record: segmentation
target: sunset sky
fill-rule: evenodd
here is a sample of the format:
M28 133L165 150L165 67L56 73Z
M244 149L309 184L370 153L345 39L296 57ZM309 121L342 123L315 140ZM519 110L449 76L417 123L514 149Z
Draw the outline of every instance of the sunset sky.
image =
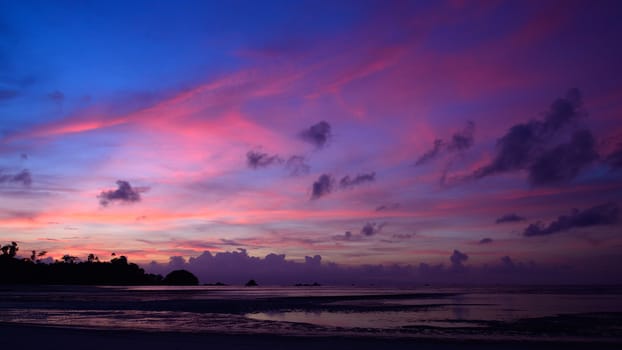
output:
M167 263L171 256L196 257L205 252L238 252L262 258L271 252L302 263L308 255L345 266L438 264L471 267L509 263L564 267L603 274L622 263L622 122L622 2L616 1L22 1L0 0L0 242L17 241L25 257L35 248L57 259L67 253L83 257L92 252L108 259L111 252L127 255L132 261Z

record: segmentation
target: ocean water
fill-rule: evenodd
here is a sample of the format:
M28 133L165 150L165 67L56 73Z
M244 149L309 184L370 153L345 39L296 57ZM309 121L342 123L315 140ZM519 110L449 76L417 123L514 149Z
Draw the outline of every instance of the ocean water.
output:
M81 328L152 331L232 333L262 333L296 335L334 335L390 337L477 338L545 339L622 341L622 287L442 287L427 287L408 289L320 287L218 287L214 286L176 287L152 286L136 287L21 286L17 287L0 287L0 322Z

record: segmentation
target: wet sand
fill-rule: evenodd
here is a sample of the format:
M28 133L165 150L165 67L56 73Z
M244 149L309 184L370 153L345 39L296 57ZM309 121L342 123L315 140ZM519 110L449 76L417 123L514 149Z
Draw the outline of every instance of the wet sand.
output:
M252 349L256 350L269 349L314 349L353 349L362 350L375 349L429 349L433 350L452 349L509 349L513 350L524 349L534 350L541 349L561 348L565 350L580 349L620 349L620 343L561 342L541 341L496 341L408 339L402 338L338 337L283 336L271 335L193 333L122 331L79 329L8 324L0 324L0 334L3 348L22 348L26 345L30 348L55 349L81 348L108 349L132 349L145 348L153 350L190 348L199 346L214 349L224 348L233 349Z

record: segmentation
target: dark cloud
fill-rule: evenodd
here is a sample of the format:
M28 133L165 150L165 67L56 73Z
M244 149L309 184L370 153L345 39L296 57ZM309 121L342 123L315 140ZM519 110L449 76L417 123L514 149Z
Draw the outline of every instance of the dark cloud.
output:
M415 162L415 166L421 165L441 155L443 151L454 152L464 151L472 146L474 141L474 133L475 125L473 121L468 121L466 127L462 130L453 134L450 140L447 142L437 138L434 142L433 148L426 152Z
M566 97L557 99L546 113L543 120L534 120L512 126L505 135L497 141L497 152L491 163L475 171L472 177L480 178L499 173L520 170L529 170L529 180L532 185L546 185L569 181L576 177L579 171L597 159L594 138L590 131L586 129L575 131L572 136L570 142L563 144L555 144L565 133L566 126L573 124L586 114L582 107L581 95L578 89L572 89L567 92Z
M490 238L484 238L479 241L479 244L489 244L493 242L494 241Z
M147 188L141 187L132 187L129 182L120 180L117 181L118 188L115 190L110 190L102 191L98 196L101 205L106 206L112 202L132 203L140 201L141 199L140 193L147 191Z
M0 173L0 184L5 183L20 183L24 186L30 186L32 183L32 178L31 173L27 170L22 170L22 171L16 174L4 174Z
M334 183L335 181L333 177L329 174L322 174L318 179L318 180L314 182L312 186L312 190L311 199L318 199L332 192L334 187Z
M617 145L616 149L605 158L606 163L610 166L615 169L619 169L622 168L622 141L620 141Z
M535 186L562 183L575 178L581 170L599 158L595 148L596 143L594 138L589 130L579 130L573 134L571 141L569 143L561 144L553 148L542 153L529 167L529 182Z
M251 168L255 169L267 167L273 164L277 164L282 163L282 159L277 155L271 155L257 151L249 151L246 155L247 161L247 165Z
M246 153L246 159L248 167L255 169L264 168L273 165L281 164L285 163L285 168L291 176L299 176L308 174L310 167L306 162L306 157L299 155L291 155L286 161L277 154L271 155L258 151L253 150Z
M376 235L376 234L380 233L384 226L386 226L386 223L382 223L380 224L373 222L367 222L360 231L361 235L368 236Z
M339 183L341 188L346 189L344 188L349 188L354 187L366 182L371 182L375 181L375 176L376 176L375 172L370 172L372 173L365 173L356 175L356 177L352 178L348 175L342 178Z
M434 140L434 145L432 149L424 153L415 163L416 166L422 165L430 160L434 159L439 154L442 149L444 145L443 141L439 139Z
M519 124L512 127L497 143L498 151L491 163L475 171L474 177L479 178L501 172L523 169L529 164L533 157L534 150L539 143L544 142L537 135L541 122L531 122L527 124Z
M468 121L466 127L461 131L454 134L451 139L447 146L448 151L452 152L457 151L461 151L465 150L469 148L473 145L474 139L474 133L475 125L473 121Z
M459 251L460 250L454 250L450 258L451 263L452 267L457 268L461 268L463 267L463 263L467 261L468 259L468 255Z
M332 136L330 123L322 121L304 130L299 133L299 137L303 140L312 144L317 148L321 148L325 146Z
M383 228L388 224L384 223L379 224L374 222L367 222L362 228L358 234L355 234L350 231L347 231L342 235L333 236L333 239L340 241L360 241L366 238L380 233ZM395 235L392 237L402 239L413 238L414 234L412 235Z
M61 102L64 100L65 96L61 91L56 90L56 91L51 92L46 96L55 102Z
M414 238L417 235L413 233L414 234L394 234L392 237L396 239L403 240Z
M151 273L166 274L172 270L182 268L192 271L203 283L213 283L219 281L224 283L241 285L252 278L262 285L290 285L294 283L310 283L317 282L326 285L367 285L372 284L389 286L396 285L411 286L423 283L454 283L487 284L496 283L512 285L523 284L536 284L619 283L622 279L615 267L622 261L619 256L605 261L607 267L598 270L590 269L577 270L577 268L560 267L556 265L538 265L533 262L519 262L505 256L490 264L466 268L464 264L468 259L467 255L456 250L451 254L449 267L442 264L433 265L424 263L417 265L369 265L347 266L325 261L320 255L307 255L303 262L288 259L282 254L269 254L264 257L251 256L244 248L233 251L220 252L213 254L207 251L196 257L185 258L178 256L166 264L152 263L144 267Z
M393 203L391 204L381 205L376 208L375 211L388 211L397 209L401 206L400 205L399 203Z
M619 218L619 208L617 204L612 202L601 204L581 211L577 209L573 209L570 215L564 215L560 216L554 221L547 226L544 225L540 222L532 223L524 230L523 235L528 237L549 235L569 230L576 227L588 227L600 225L609 225L617 223Z
M495 221L497 224L511 222L517 222L526 220L525 218L518 215L514 213L509 213L511 214L507 214L500 217Z
M310 170L310 166L306 162L306 157L298 155L293 155L288 158L285 164L287 170L291 176L299 176L308 174Z
M15 90L12 90L0 89L0 102L9 100L15 98L19 95L19 92Z

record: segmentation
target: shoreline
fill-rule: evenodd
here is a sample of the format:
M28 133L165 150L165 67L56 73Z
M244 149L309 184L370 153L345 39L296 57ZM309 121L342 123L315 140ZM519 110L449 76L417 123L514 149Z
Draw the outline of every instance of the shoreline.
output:
M133 330L112 330L6 323L0 323L0 333L4 347L9 348L27 345L49 349L65 349L69 346L96 346L96 348L133 349L144 346L154 350L179 348L186 346L207 345L217 347L230 347L237 349L272 350L275 346L303 350L356 348L361 350L372 349L429 349L435 350L456 349L527 349L532 350L549 349L553 346L567 349L592 349L595 345L600 349L619 349L621 344L617 342L600 341L596 342L585 341L527 340L505 340L412 338L401 338L342 336L314 336L258 334L196 333L174 332L156 332Z

